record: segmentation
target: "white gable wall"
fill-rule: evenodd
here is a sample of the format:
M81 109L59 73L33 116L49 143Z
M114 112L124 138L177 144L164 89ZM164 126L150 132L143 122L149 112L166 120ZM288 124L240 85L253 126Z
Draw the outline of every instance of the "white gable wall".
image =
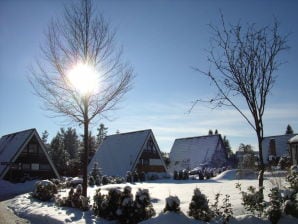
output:
M270 136L264 138L262 143L263 157L264 164L268 164L269 150L270 139L275 139L276 149L276 154L278 157L286 155L290 156L289 155L289 149L288 140L298 134L290 134L288 135Z

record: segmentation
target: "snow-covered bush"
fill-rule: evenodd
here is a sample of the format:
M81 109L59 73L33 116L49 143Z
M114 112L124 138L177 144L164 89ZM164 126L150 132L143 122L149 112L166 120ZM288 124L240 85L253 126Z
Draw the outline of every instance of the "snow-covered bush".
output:
M117 189L113 188L109 190L108 195L102 195L99 188L98 190L97 188L94 198L93 210L95 215L103 218L109 220L117 220L121 223L130 224L135 224L150 218L155 215L155 210L154 212L153 206L150 200L149 191L145 189L139 189L136 195L135 201L133 200L133 196L131 193L131 186L126 186L122 192Z
M82 193L82 185L81 184L77 185L77 186L75 190L74 189L72 186L68 194L68 197L62 197L62 198L58 195L55 200L57 205L59 206L63 206L76 208L80 209L84 211L89 210L89 198L83 196Z
M210 208L209 207L207 198L203 193L202 195L201 191L197 188L194 189L194 194L192 197L192 199L189 206L189 213L188 211L189 216L191 216L195 219L205 221L209 221L211 218L212 217Z
M57 188L55 184L52 182L48 180L46 180L36 181L34 191L32 192L32 196L42 201L48 201L52 199L57 192Z
M121 197L121 202L119 207L116 212L119 221L124 224L127 223L138 223L136 222L135 222L134 209L133 195L131 193L131 188L132 187L126 186L123 191Z
M221 206L219 206L219 199L221 195L222 194L217 193L215 196L215 200L214 204L211 205L210 208L212 210L212 214L213 218L214 219L218 222L216 223L222 223L224 224L229 223L230 220L233 216L232 206L230 202L230 195L225 195L225 197L223 198Z
M69 178L71 179L67 180L66 186L69 187L75 187L80 184L83 184L83 179L80 177L75 177L73 178Z
M282 202L282 198L280 192L278 188L273 188L270 190L269 199L270 197L269 205L266 212L268 218L271 222L273 224L277 224L282 214L282 208L281 210Z
M146 189L139 189L137 193L136 193L134 205L134 215L136 223L137 223L150 218L154 216L156 214L150 199L149 191Z
M286 178L286 179L290 186L288 187L293 191L293 195L294 194L298 192L298 166L296 165L292 165L289 173Z
M98 163L95 162L93 167L89 175L88 183L90 186L94 186L95 185L99 186L101 183L102 174L100 168L98 167Z
M278 162L278 167L279 165L280 169L284 170L289 168L291 164L291 160L290 157L286 156L282 156L282 158L281 156Z
M95 215L101 217L107 217L107 210L104 208L106 208L107 200L107 196L101 194L101 190L102 189L98 188L95 193L93 199L94 203L92 208Z
M103 177L102 175L101 183L102 185L113 184L119 184L127 182L124 180L126 179L122 177L108 176L104 175Z
M298 167L297 165L293 165L290 170L289 174L287 175L286 179L289 184L289 185L288 189L284 192L284 199L285 201L283 210L285 214L291 215L297 217L298 219Z
M242 195L242 204L246 210L250 212L254 215L256 215L259 217L263 216L265 207L266 207L266 203L265 202L261 191L256 189L255 187L251 186L248 187L248 192L245 192L241 190L241 184L237 183L236 186L240 191L240 192Z
M166 198L166 205L163 211L166 212L173 212L180 213L180 201L178 197L176 196L170 196Z
M108 195L101 195L99 188L98 190L97 190L95 195L94 196L94 201L93 210L95 215L103 218L109 220L114 220L118 218L119 214L121 215L119 210L121 202L121 198L122 194L120 190L113 188L111 188L108 193Z
M297 199L293 200L287 200L285 201L283 210L285 214L294 216L294 217L298 218L298 195L296 192L295 198Z

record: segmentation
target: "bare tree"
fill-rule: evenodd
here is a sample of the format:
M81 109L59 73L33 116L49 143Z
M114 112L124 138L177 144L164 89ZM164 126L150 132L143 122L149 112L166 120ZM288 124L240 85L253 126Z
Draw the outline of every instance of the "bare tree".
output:
M262 149L262 142L264 134L263 117L265 109L267 98L276 80L275 71L277 71L281 64L277 57L281 51L288 49L287 43L287 36L280 35L278 22L275 20L272 26L267 26L259 28L254 24L247 24L246 28L239 23L236 25L226 25L222 14L221 17L221 27L209 25L213 33L211 41L211 50L209 51L208 60L211 66L209 71L203 71L198 68L194 69L207 76L215 86L218 91L214 98L208 99L200 99L195 102L207 102L212 104L215 108L223 106L231 106L239 112L252 128L255 132L257 136L260 161L259 185L260 191L263 186L263 181L264 165ZM245 102L250 113L246 113L244 108L241 106L241 102Z
M34 90L35 94L41 98L43 102L43 108L56 116L65 116L71 120L84 126L84 153L83 176L83 195L87 196L87 170L89 149L88 142L89 125L91 121L108 111L114 109L125 93L130 89L133 78L133 68L128 64L123 62L122 57L122 49L115 46L115 32L110 28L109 24L102 16L95 13L91 0L83 0L78 3L65 8L64 16L59 20L53 20L49 25L46 34L46 42L41 48L41 58L37 59L31 68L30 73L29 80ZM92 85L96 85L96 90L81 91L76 86L88 79L88 70L81 69L80 77L78 83L74 86L69 77L69 72L78 64L94 69L100 77L100 80L96 80L91 83L85 83L85 88L89 88Z

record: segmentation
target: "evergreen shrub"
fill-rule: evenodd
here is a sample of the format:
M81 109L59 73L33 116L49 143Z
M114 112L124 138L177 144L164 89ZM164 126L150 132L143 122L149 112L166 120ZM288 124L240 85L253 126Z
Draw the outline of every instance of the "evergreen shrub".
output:
M192 199L189 206L189 213L188 211L189 216L191 216L195 219L204 221L208 221L210 220L212 216L210 208L209 209L208 201L205 195L201 193L201 191L197 188L194 189L194 194L192 197Z
M35 183L35 187L34 190L31 195L35 198L36 198L42 201L48 201L54 198L54 197L57 192L57 186L52 182L48 180L40 180L42 181L38 181Z

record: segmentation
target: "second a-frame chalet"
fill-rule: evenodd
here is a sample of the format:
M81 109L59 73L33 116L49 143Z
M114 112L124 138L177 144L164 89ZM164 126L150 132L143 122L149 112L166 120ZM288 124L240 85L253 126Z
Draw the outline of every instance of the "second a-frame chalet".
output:
M38 133L36 129L29 129L26 130L10 134L3 136L0 140L0 179L8 180L14 182L18 182L33 178L59 178L59 175L52 161L47 153L45 146L41 140Z
M154 173L165 173L167 172L165 164L161 156L160 150L153 134L152 130L147 130L125 133L118 134L107 136L99 147L99 148L89 164L88 169L90 172L96 161L102 170L103 174L113 176L125 176L128 171L132 172L137 171L137 172Z

